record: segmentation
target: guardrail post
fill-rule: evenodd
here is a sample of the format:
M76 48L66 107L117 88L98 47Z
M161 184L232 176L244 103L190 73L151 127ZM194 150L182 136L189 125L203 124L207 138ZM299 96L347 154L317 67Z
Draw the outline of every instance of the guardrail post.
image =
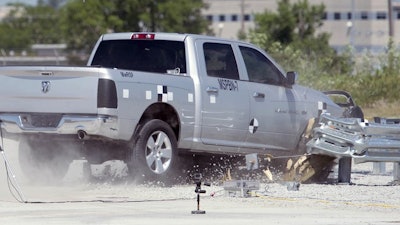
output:
M385 174L386 172L386 163L384 162L373 162L373 174L382 175L380 174Z
M394 162L393 165L393 180L396 181L400 181L400 162Z
M338 183L350 183L351 181L351 174L352 162L352 158L350 157L347 157L339 159L338 168Z

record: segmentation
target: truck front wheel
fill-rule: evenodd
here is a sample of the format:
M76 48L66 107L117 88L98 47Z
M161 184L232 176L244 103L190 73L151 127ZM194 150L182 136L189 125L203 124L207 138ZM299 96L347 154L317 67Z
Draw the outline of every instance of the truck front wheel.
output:
M162 120L154 119L144 124L138 133L135 141L130 159L128 163L130 174L132 174L135 180L140 182L145 181L159 181L165 184L175 183L181 174L180 173L181 162L177 150L177 142L175 134L169 125Z

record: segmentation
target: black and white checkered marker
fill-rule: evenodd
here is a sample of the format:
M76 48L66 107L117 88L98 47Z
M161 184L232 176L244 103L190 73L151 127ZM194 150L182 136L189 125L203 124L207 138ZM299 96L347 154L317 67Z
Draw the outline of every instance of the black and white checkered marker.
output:
M327 104L324 102L319 101L318 104L318 116L319 116L323 113L325 113L327 108Z
M167 86L159 85L157 87L157 91L158 101L161 102L167 102L168 100L168 93Z
M250 123L249 127L249 131L252 135L253 134L257 131L258 125L259 127L258 121L257 119L253 118Z

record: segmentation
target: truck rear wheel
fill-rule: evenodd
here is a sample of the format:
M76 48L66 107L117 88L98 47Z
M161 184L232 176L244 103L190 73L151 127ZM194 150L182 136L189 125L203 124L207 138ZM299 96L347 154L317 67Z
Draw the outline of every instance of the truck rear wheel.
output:
M128 163L130 173L136 181L142 182L145 181L159 181L165 184L169 184L177 182L181 172L180 168L182 164L177 151L177 142L175 134L169 125L162 120L154 119L145 123L138 133L134 144L130 161Z
M19 149L19 160L21 169L24 174L29 180L41 182L56 181L62 180L62 179L66 174L69 168L70 163L77 157L77 154L71 145L66 145L54 140L46 138L32 137L29 136L20 138Z

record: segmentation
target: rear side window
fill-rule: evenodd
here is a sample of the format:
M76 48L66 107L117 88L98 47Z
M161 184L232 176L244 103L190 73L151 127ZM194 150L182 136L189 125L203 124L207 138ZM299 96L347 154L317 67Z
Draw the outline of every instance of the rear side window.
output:
M99 66L109 68L114 68L139 71L160 73L177 74L181 74L186 73L186 67L184 43L176 41L154 40L111 40L101 42L93 59L92 66Z
M230 79L239 79L239 76L237 64L234 55L231 45L227 44L213 43L204 43L203 47L206 66L208 76L225 78Z
M240 50L244 60L248 75L250 81L260 83L270 84L275 85L279 85L283 84L284 78L282 74L276 66L266 57L260 52L254 49L242 46L241 45Z

